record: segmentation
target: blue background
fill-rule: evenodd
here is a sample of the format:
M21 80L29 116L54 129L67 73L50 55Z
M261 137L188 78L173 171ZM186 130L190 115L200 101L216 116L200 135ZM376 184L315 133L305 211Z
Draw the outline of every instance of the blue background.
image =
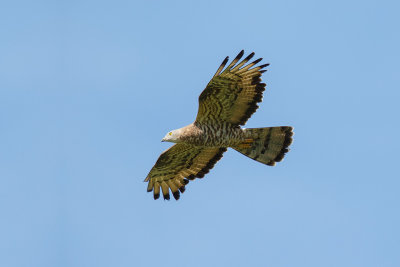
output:
M3 1L0 10L0 266L165 266L400 266L400 231L398 155L399 148L400 46L398 1L285 1ZM171 145L159 141L170 130L192 123L197 111L197 98L226 55L233 57L242 49L249 53L253 51L271 65L262 78L268 85L261 107L248 122L247 127L290 125L295 126L295 140L285 160L275 167L264 166L230 149L205 179L191 182L179 201L154 201L143 180L161 152Z

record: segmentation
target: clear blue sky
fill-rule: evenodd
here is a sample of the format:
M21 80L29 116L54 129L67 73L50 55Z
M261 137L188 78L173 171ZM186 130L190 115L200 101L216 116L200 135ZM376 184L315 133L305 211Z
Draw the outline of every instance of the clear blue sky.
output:
M241 266L308 267L335 266L348 267L400 266L400 217L399 132L400 64L399 1L231 1L7 1L0 8L0 267L171 266ZM290 125L295 127L295 140L285 160L275 167L264 166L230 149L205 179L192 182L179 201L154 201L143 180L161 152L171 145L160 141L167 131L184 126L194 121L199 95L225 56L234 57L242 48L248 53L253 51L271 65L263 77L268 86L261 107L248 122L247 127Z

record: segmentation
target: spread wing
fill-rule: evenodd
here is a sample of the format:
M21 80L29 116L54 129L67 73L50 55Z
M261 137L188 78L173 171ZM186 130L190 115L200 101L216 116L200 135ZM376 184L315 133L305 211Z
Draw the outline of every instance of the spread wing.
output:
M169 191L170 189L175 199L178 200L180 196L180 191L182 194L185 190L185 186L189 181L196 178L201 178L212 169L217 161L222 157L227 148L211 147L200 147L183 144L176 144L161 154L156 163L153 167L145 180L148 181L148 192L154 191L154 199L158 199L160 195L160 186L162 191L164 199L170 200Z
M266 64L255 67L252 67L262 60L262 57L245 66L244 65L255 55L252 53L239 63L238 62L244 54L243 49L232 62L223 70L229 58L227 56L205 89L201 94L199 98L199 108L195 123L222 123L227 122L233 125L244 125L258 107L257 103L262 102L262 95L265 88L265 84L261 82L261 74L267 70L261 70L270 64Z

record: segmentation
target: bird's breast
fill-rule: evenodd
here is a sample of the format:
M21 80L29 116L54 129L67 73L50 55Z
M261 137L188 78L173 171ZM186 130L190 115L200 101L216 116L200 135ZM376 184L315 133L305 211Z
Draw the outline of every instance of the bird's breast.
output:
M239 143L244 140L244 134L242 130L238 127L234 127L226 125L220 125L216 126L212 125L202 125L197 132L196 130L192 136L187 136L186 142L195 145L202 146L223 147L227 147L232 146Z

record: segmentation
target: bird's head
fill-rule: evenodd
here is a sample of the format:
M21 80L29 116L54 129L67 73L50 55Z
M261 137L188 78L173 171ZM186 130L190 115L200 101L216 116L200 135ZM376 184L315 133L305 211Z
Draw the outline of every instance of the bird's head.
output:
M178 130L173 130L167 133L165 137L160 141L164 142L169 142L178 143L180 141L181 133L182 130L180 129L176 129Z

